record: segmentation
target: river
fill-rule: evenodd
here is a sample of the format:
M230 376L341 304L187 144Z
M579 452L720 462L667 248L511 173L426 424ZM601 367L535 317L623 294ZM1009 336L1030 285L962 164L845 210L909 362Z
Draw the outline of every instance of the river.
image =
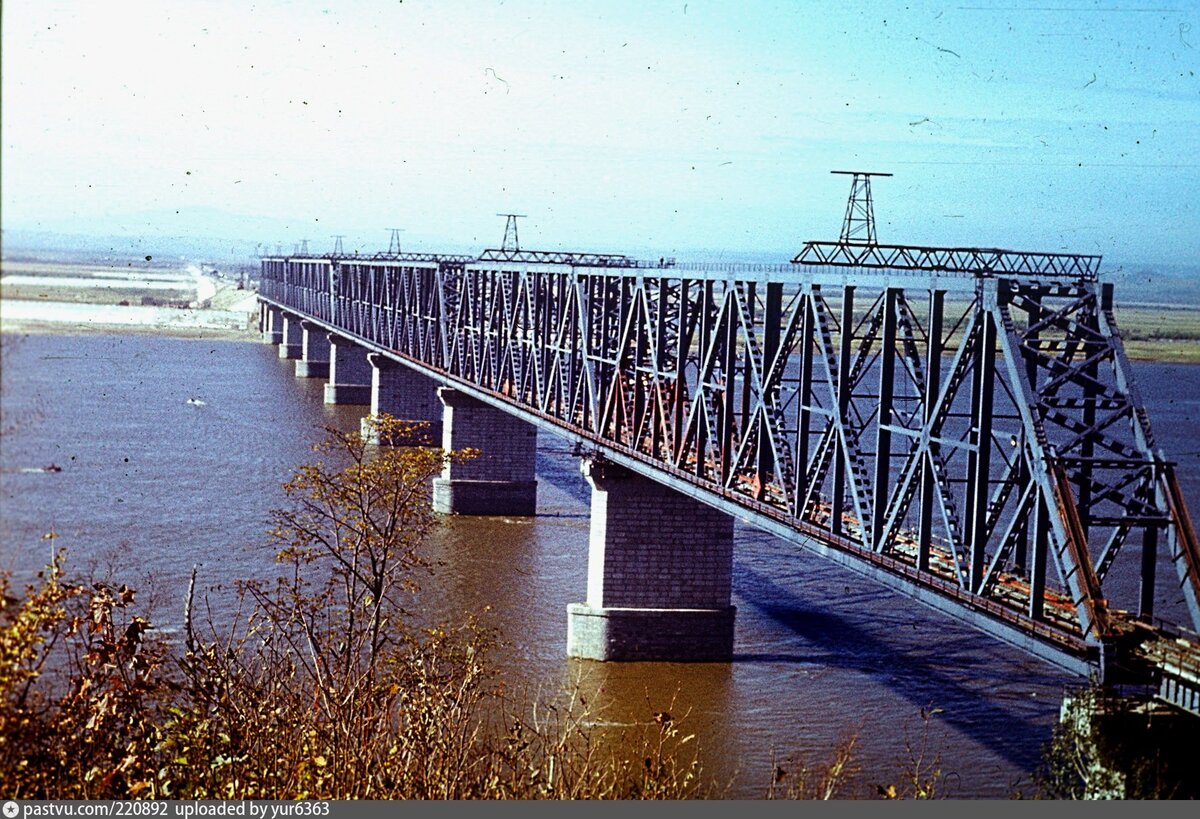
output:
M942 775L941 794L958 797L1002 797L1031 789L1030 778L1057 714L1064 687L1078 682L1054 668L778 539L739 524L734 558L735 660L728 664L606 664L566 659L566 606L585 597L589 492L566 443L542 431L538 451L539 515L532 519L445 519L432 544L441 565L422 593L422 616L435 620L480 611L510 642L498 657L513 686L548 699L565 686L579 686L601 731L669 710L696 736L705 772L741 798L763 796L776 761L794 754L818 764L844 736L858 734L853 794L872 795L878 785L902 784L910 750ZM136 335L4 335L3 436L0 440L0 566L26 579L48 560L49 544L69 548L72 569L116 577L139 589L166 629L180 618L182 592L194 564L219 616L231 599L232 582L273 570L264 532L269 509L281 503L280 485L327 425L354 430L364 408L326 406L320 379L297 379L269 344ZM1200 445L1193 436L1200 407L1200 367L1137 363L1136 373L1162 448L1180 462L1193 508L1200 510ZM49 463L63 467L59 473L38 471Z

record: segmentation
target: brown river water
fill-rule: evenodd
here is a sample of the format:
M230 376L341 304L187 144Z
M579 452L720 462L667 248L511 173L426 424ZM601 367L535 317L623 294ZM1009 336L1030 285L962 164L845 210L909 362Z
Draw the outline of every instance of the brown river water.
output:
M667 709L695 734L705 772L739 798L763 796L776 760L793 754L817 764L847 735L859 734L852 794L874 795L877 785L903 782L910 747L942 772L944 796L1001 798L1031 789L1030 778L1056 717L1064 687L1080 682L1055 668L772 536L739 523L734 557L735 659L729 664L605 664L566 658L566 606L585 597L589 492L567 443L543 431L539 433L537 518L448 518L437 532L433 548L442 565L420 594L420 616L432 622L474 612L502 632L508 643L496 657L513 687L549 701L565 688L580 687L598 729L619 737L621 729ZM48 560L46 533L53 528L74 569L108 573L143 590L165 632L181 620L183 592L194 564L218 614L232 600L232 582L272 571L271 551L264 538L268 510L282 502L279 485L309 453L325 424L353 430L365 408L323 405L322 380L297 378L269 344L131 335L29 335L5 335L3 402L5 433L0 441L0 566L25 580ZM1194 509L1200 510L1200 445L1194 435L1200 410L1200 366L1135 364L1161 447L1179 462ZM922 709L937 709L923 732Z

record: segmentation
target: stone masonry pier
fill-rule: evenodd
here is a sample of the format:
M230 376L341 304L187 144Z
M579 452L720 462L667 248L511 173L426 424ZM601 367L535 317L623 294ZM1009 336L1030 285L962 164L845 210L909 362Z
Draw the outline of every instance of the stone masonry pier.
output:
M278 350L279 357L286 359L297 359L301 357L303 350L303 331L301 325L301 319L297 316L283 312L281 339Z
M583 472L592 488L587 600L568 607L568 655L601 660L729 661L732 657L735 608L731 604L733 519L722 512L649 479L605 461L590 459L583 461Z
M328 382L325 386L324 402L328 404L369 405L371 401L372 368L367 359L367 353L365 349L351 341L334 333L328 333L328 340L330 348Z
M402 421L425 424L410 435L383 440L368 417L362 420L362 434L371 443L381 445L404 446L433 446L442 440L442 405L437 396L438 382L380 353L371 353L366 356L371 367L370 412L372 416L387 414Z
M512 415L449 387L443 387L437 391L444 408L442 424L442 448L448 450L479 449L479 456L464 462L448 464L433 484L433 504L435 512L474 515L533 516L536 508L535 460L537 436L536 428Z
M277 345L281 344L283 340L283 312L277 307L263 302L260 318L260 328L262 332L264 342Z
M295 362L295 376L301 378L325 378L329 376L330 362L330 347L327 330L310 321L302 321L302 353L300 359Z

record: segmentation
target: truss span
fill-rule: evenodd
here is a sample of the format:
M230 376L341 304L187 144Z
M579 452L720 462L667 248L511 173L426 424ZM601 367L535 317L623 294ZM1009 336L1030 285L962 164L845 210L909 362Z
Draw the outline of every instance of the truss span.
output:
M1096 281L1098 258L994 251L810 244L793 265L759 266L644 264L617 255L496 251L484 258L411 254L389 258L264 258L261 297L570 438L603 455L830 557L1044 657L1080 670L1099 665L1106 674L1142 674L1164 636L1154 618L1173 614L1187 629L1200 627L1200 552L1173 465L1158 448L1122 346L1109 286Z

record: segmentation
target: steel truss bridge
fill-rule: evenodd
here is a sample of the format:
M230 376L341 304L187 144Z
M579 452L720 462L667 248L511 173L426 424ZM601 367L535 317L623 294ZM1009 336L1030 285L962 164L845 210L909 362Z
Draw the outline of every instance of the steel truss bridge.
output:
M576 442L582 447L702 500L1075 672L1098 674L1107 682L1157 684L1160 697L1200 714L1200 649L1194 636L1157 619L1166 603L1186 628L1200 630L1200 549L1173 463L1158 448L1113 316L1113 287L1098 280L1100 257L991 249L889 246L845 236L839 242L810 242L788 265L658 264L617 255L494 249L475 257L395 252L376 256L264 257L260 298Z

